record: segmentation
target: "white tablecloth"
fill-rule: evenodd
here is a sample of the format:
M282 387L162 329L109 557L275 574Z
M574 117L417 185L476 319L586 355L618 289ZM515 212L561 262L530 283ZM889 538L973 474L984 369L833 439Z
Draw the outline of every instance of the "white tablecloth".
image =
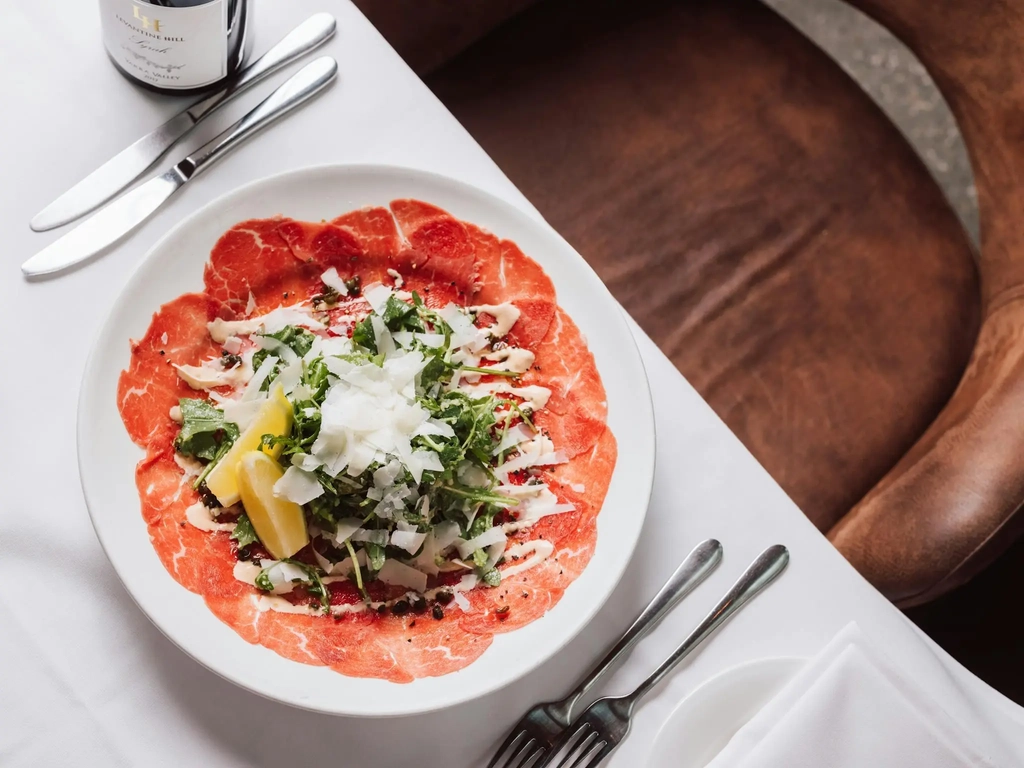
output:
M178 109L178 105L136 90L111 68L101 47L95 2L7 2L0 26L0 143L5 149L0 204L6 273L0 283L4 368L0 381L2 495L0 514L0 762L6 766L77 765L399 765L470 765L480 761L527 705L563 692L658 588L688 548L707 535L719 538L727 549L724 565L643 643L605 688L625 692L657 665L759 550L775 541L788 544L794 557L788 573L653 694L639 712L633 732L611 763L642 766L661 721L690 689L733 664L765 656L811 656L851 619L870 630L896 662L968 729L988 736L996 763L1024 765L1024 712L984 685L927 640L844 562L641 331L637 334L652 384L658 418L659 464L652 505L634 565L603 610L569 648L515 686L481 703L400 721L362 721L314 715L258 698L218 678L179 652L140 613L120 585L96 542L79 489L74 438L78 384L92 338L128 275L156 238L184 216L244 182L287 169L329 162L385 162L429 169L471 182L532 212L528 202L348 1L260 0L256 14L257 53L315 10L329 9L339 17L339 35L326 48L341 64L341 81L325 95L247 145L189 188L107 257L60 279L31 283L21 278L17 265L58 234L32 234L26 223L35 212L96 166ZM252 93L229 110L236 116L257 99ZM199 136L171 153L175 158L204 139ZM222 115L203 135L227 125L230 115Z

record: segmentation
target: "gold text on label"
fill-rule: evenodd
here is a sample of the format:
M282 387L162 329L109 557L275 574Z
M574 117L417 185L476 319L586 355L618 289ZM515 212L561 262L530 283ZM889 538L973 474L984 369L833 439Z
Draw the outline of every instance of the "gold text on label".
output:
M153 31L158 32L162 31L160 25L161 23L159 19L151 19L144 15L140 14L139 7L137 6L133 6L134 10L134 17L140 21L141 21L144 29L148 29L152 28Z

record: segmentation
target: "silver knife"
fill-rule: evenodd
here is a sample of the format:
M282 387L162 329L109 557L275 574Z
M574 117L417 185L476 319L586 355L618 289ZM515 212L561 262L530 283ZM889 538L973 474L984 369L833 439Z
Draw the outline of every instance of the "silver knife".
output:
M63 194L36 215L30 222L31 229L38 232L50 230L81 217L116 195L148 169L177 142L188 134L202 121L254 84L329 40L335 32L336 22L331 14L323 12L313 15L294 29L273 47L244 70L223 89L195 103L122 151Z
M255 108L224 132L161 175L148 181L120 197L84 222L27 260L21 268L26 276L35 276L53 273L88 259L119 240L141 224L183 185L257 132L303 103L330 83L336 77L338 66L333 58L324 56L307 65L278 88Z

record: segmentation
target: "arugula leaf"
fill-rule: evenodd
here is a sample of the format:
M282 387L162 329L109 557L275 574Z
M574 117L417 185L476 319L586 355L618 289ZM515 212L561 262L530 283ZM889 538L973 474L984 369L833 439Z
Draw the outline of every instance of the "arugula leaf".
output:
M269 568L264 568L256 577L254 581L255 586L261 590L267 592L273 591L274 586L270 579L268 574Z
M174 442L175 448L181 454L211 461L223 454L225 445L230 446L239 434L237 425L225 420L223 411L214 407L206 400L183 398L178 401L182 416L182 426Z
M290 348L300 357L304 356L311 348L315 338L314 334L307 330L296 326L288 325L276 333L268 334L261 334L266 337L275 339L285 344Z
M383 566L386 558L385 553L385 547L368 542L366 542L363 547L366 551L368 567L371 571L379 571Z
M389 330L394 331L405 329L423 331L423 326L419 319L416 307L401 300L392 293L388 298L381 316Z
M230 537L238 543L239 550L259 541L259 539L248 516L244 512L238 519L235 527Z
M372 326L371 315L369 315L354 326L352 334L352 343L369 350L374 354L378 353L375 337Z
M290 325L275 333L269 334L259 334L268 338L272 338L285 344L301 358L310 350L315 339L315 335L307 330L296 326ZM254 353L251 364L254 371L259 369L269 355L274 355L273 351L266 349L260 349ZM280 373L282 365L279 359L270 374L263 382L261 386L261 391L268 391L272 383Z
M472 558L477 568L479 577L487 586L494 587L498 586L501 581L501 573L494 567L487 568L487 552L483 549L478 549L473 554Z
M318 598L321 607L325 612L330 610L330 595L317 569L301 561L290 558L286 558L280 562L290 563L302 569L307 574L307 579L305 582L310 593Z

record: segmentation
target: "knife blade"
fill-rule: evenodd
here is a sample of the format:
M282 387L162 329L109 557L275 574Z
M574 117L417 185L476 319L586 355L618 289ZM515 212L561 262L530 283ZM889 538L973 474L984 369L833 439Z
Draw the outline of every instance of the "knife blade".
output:
M175 144L187 135L205 119L256 83L329 40L335 32L337 22L330 13L316 13L299 25L257 60L240 72L238 76L223 89L193 104L119 153L72 187L38 213L29 223L33 231L46 231L80 218L116 195L146 171Z
M93 257L128 234L141 224L190 180L256 133L305 102L329 84L337 75L337 64L332 57L322 57L307 65L278 88L256 107L224 132L176 164L165 173L148 181L120 197L22 264L22 272L27 276L40 276L60 271Z

